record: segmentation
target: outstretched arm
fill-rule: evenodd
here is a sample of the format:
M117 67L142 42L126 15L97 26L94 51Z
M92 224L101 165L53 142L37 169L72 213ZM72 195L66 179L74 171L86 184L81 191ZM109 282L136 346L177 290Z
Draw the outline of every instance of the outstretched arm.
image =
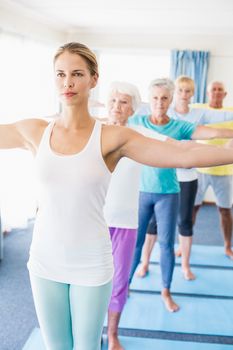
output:
M41 136L45 127L48 123L46 121L38 119L28 119L20 121L10 124L4 124L0 125L0 149L21 148L31 150L32 152L36 152L37 147L39 143Z
M213 128L214 127L204 126L197 126L197 127L193 134L192 135L192 139L195 140L209 139L220 138L233 138L233 130L231 129Z
M183 143L181 147L169 141L162 142L145 137L131 130L123 129L125 140L120 150L121 156L126 156L140 163L154 167L171 168L183 168L202 167L229 164L233 163L233 150L214 146L202 145L190 145L188 141L187 144Z

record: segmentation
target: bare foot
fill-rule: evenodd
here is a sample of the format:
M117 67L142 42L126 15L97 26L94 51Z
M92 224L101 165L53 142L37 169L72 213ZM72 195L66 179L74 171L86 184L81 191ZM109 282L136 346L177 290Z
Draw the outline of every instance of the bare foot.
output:
M149 271L147 266L143 265L141 265L136 273L137 276L142 278L146 276L147 275Z
M169 291L162 291L161 296L162 294L162 299L166 308L169 312L175 312L179 310L179 306L174 302L171 295Z
M184 269L182 270L184 278L187 280L195 280L196 278L196 277L189 268L188 269Z
M231 248L227 249L225 251L226 256L231 259L233 260L233 252Z
M112 339L108 339L108 350L124 350L124 349L121 345L117 336L113 337L110 338Z
M182 255L181 249L178 247L178 248L175 252L175 256L177 257L181 257Z

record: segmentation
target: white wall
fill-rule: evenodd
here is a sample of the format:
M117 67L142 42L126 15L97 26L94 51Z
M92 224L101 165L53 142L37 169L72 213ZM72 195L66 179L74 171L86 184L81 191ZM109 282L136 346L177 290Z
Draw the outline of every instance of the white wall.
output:
M118 48L130 50L141 49L149 50L153 49L164 50L179 49L202 50L210 51L211 54L208 81L219 79L223 80L226 84L228 95L225 101L227 106L233 106L233 44L233 35L198 35L186 34L166 35L147 35L135 36L134 33L119 33L111 34L100 32L90 33L80 32L78 33L72 33L67 36L67 41L75 40L83 42L90 46L92 48L98 49L111 48L116 49Z
M45 42L56 45L62 43L66 40L66 34L63 30L58 30L53 23L42 23L42 22L39 16L37 18L30 16L30 12L22 12L22 8L19 4L18 7L15 2L11 7L0 0L0 31L4 31L6 32L13 33L25 36L34 40Z
M233 106L233 44L233 35L203 35L181 34L177 33L172 35L168 34L151 35L147 34L136 35L132 32L125 33L117 31L115 33L101 32L96 31L91 33L82 31L77 33L66 34L63 30L59 30L52 23L42 24L39 17L37 19L31 18L29 14L20 13L20 9L12 8L5 8L0 2L0 30L2 30L16 33L57 46L67 41L76 40L84 43L88 45L93 49L103 49L107 48L116 49L138 49L147 51L156 49L161 50L180 49L203 50L209 50L211 54L208 81L217 79L225 82L228 92L225 102L227 106ZM213 196L210 190L207 196L207 200L213 200Z
M226 84L229 93L226 99L226 105L233 105L233 68L233 45L230 44L233 42L233 35L206 35L178 34L171 35L167 34L152 35L148 34L135 35L130 29L127 33L120 32L120 28L114 33L97 31L90 33L83 31L68 34L61 30L58 30L55 23L42 23L39 17L35 18L30 17L30 13L22 13L21 7L17 8L13 7L9 8L0 3L0 30L16 33L57 46L67 41L76 40L85 43L94 49L98 49L111 48L116 49L118 48L130 50L130 49L151 50L157 49L160 50L180 49L203 50L209 50L211 54L209 73L209 81L216 79L222 79Z
M215 80L219 80L223 81L226 87L226 89L228 93L224 101L226 106L233 106L233 54L231 55L223 54L221 55L212 55L210 61L209 72L208 77L208 81Z
M114 35L100 32L95 34L81 33L73 33L68 36L68 40L78 40L84 42L91 47L97 49L115 49L119 48L133 51L136 49L154 50L153 49L163 50L180 49L201 50L210 51L210 62L208 76L208 82L215 80L220 80L225 83L228 94L225 99L225 106L233 106L233 35L179 35L143 35L135 37L133 33L124 34L120 33ZM204 199L209 202L215 202L215 197L212 189L209 188Z
M136 35L128 29L128 32L122 32L120 27L115 32L101 31L96 30L90 33L86 30L67 34L62 29L58 30L58 24L50 22L44 23L40 17L34 18L30 16L30 12L22 12L22 7L19 5L17 9L15 2L13 7L7 6L0 2L0 30L21 34L33 39L49 43L56 47L62 43L74 40L85 43L94 49L98 49L111 48L115 49L119 48L128 50L132 49L161 50L180 49L203 50L209 50L211 54L209 73L209 81L215 79L222 79L226 84L229 93L226 99L226 105L233 105L233 68L233 44L233 35L207 35L179 34L146 34Z

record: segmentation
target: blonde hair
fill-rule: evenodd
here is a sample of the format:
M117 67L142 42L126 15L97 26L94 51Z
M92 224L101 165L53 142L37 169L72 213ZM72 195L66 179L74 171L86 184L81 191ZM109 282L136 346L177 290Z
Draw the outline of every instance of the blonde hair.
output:
M176 87L183 83L185 83L189 84L193 92L195 91L195 83L193 79L188 76L182 75L178 77L177 78L175 81L175 85Z
M66 51L73 54L76 54L82 57L85 61L91 74L91 75L95 75L99 76L97 58L96 60L96 56L86 45L76 42L70 42L59 47L54 57L54 63L55 63L58 57Z

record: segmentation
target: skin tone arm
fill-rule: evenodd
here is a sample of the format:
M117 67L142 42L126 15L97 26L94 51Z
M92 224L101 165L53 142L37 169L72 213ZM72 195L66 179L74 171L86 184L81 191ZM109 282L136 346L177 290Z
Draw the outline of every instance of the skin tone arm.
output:
M171 168L183 168L202 167L229 164L233 163L233 150L205 145L197 146L177 146L173 143L157 141L143 136L132 130L127 128L121 128L109 126L104 126L103 134L105 135L102 149L105 160L110 170L114 170L115 167L118 161L121 157L128 157L140 163L154 167Z
M233 138L233 131L232 129L228 129L214 128L206 126L197 126L196 130L195 131L192 135L192 139L195 140L209 139L220 138Z
M106 163L110 170L113 171L118 161L123 157L128 157L140 163L154 167L171 168L183 168L202 167L229 164L233 163L233 150L224 148L204 145L194 147L189 145L178 146L170 142L163 142L148 138L128 128L124 128L115 126L110 126L104 125L102 135L102 153ZM46 121L38 119L29 119L6 125L0 125L0 149L19 148L30 150L34 155L36 152L44 130L48 124Z
M4 149L19 148L30 150L34 154L35 154L41 139L44 129L48 124L46 121L38 119L27 119L11 124L0 125L0 149Z

